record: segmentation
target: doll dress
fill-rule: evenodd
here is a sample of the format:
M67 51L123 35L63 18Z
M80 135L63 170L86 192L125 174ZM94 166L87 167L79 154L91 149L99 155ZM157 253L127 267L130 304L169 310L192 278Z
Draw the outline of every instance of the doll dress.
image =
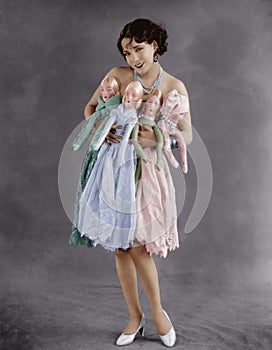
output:
M78 183L74 207L74 214L73 223L69 240L69 244L72 246L84 245L88 247L93 247L93 243L87 236L82 236L78 229L79 200L89 178L93 168L96 162L99 151L99 149L95 150L90 146L84 158L82 164L80 177ZM76 138L73 143L73 147L77 144L77 149L81 148L88 138L93 136L94 132L92 129L96 122L102 119L104 123L109 117L111 109L117 108L121 104L122 100L121 96L112 96L108 101L104 102L100 95L98 98L98 104L95 113L88 118L84 123L82 129Z
M159 172L155 167L157 159L157 155L156 148L147 146L144 150L148 160L147 164L141 160L141 174L138 186L136 199L137 207L135 238L135 242L145 246L146 250L152 255L153 254L166 258L168 250L173 250L179 247L179 241L177 225L177 212L176 205L175 188L166 157L162 153L161 164L161 169Z
M95 165L80 198L79 205L78 229L81 235L90 238L94 246L100 245L107 250L112 251L119 249L128 249L134 239L136 224L135 172L136 166L136 154L133 144L128 143L132 130L138 119L136 110L125 110L124 105L122 104L117 108L112 110L108 121L105 126L101 136L93 146L95 150L101 146ZM101 145L113 124L123 125L121 129L116 129L116 135L123 133L120 143L105 144Z

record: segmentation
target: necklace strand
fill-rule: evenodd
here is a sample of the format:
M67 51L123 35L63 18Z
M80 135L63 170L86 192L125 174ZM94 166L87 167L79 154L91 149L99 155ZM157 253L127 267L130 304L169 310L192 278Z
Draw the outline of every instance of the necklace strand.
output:
M144 94L149 94L160 85L161 77L162 79L163 70L161 66L160 65L160 70L158 75L155 81L151 87L148 87L144 85L136 70L134 70L134 80L138 81L142 86L144 91Z

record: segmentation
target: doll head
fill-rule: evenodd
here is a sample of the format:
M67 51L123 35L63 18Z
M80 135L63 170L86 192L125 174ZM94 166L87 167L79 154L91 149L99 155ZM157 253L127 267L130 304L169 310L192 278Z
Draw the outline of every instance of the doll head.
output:
M161 90L157 89L155 89L147 98L145 104L144 102L143 110L143 114L146 116L154 118L156 117L160 109L162 101L162 94Z
M179 94L175 88L174 90L172 90L164 97L162 107L160 111L162 115L169 115L167 116L182 114L186 113L189 109L189 102L187 97Z
M138 109L140 106L142 101L143 95L143 89L140 83L135 81L134 81L129 84L128 85L125 90L122 101L126 109Z
M100 85L100 90L101 96L104 102L107 102L112 96L119 95L119 86L117 81L115 78L108 76L106 76L102 81Z

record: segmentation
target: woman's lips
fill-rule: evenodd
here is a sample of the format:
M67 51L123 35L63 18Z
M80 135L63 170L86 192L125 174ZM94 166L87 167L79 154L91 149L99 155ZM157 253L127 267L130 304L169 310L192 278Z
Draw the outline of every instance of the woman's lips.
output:
M139 69L140 67L141 69L144 63L140 63L140 64L135 65L135 68Z

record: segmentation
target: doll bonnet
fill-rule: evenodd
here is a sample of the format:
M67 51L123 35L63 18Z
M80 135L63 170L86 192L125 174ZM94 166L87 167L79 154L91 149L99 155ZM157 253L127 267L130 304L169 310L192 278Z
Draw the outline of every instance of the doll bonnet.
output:
M173 115L182 114L188 112L189 108L189 101L187 96L181 95L178 93L176 89L174 89L165 95L162 106L160 111L162 115L169 115L169 116Z

